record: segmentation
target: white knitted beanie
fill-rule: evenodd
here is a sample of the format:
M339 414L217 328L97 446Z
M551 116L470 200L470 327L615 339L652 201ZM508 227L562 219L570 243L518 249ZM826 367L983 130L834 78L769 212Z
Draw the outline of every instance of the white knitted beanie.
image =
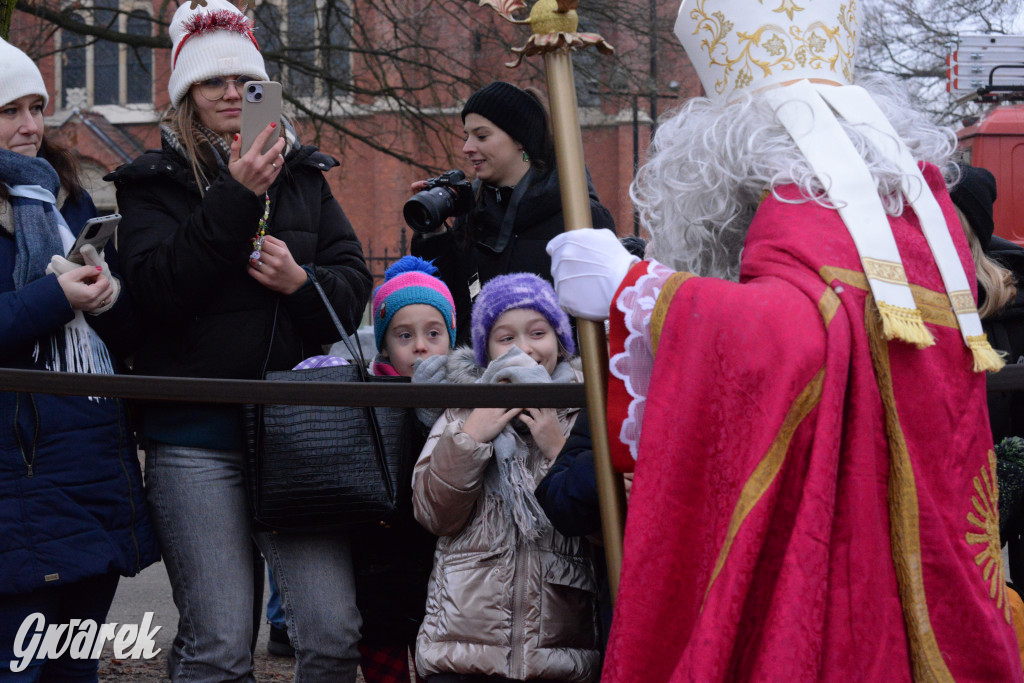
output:
M172 54L172 72L167 86L173 107L177 107L193 84L213 77L239 75L268 80L262 56L252 30L252 22L228 0L185 0L173 16L169 30L173 45Z
M44 107L48 99L48 94L41 74L38 68L31 58L21 50L0 38L0 105L5 105L27 95L41 95L44 100Z

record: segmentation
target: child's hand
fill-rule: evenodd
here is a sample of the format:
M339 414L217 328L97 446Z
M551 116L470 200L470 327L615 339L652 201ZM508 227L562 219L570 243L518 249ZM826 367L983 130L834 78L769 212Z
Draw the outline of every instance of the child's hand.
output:
M623 473L623 479L626 502L628 503L629 499L634 476L633 472L628 473Z
M472 411L463 424L463 431L478 443L487 443L493 440L512 419L524 410L520 408L509 409L499 408L477 408Z
M532 436L545 457L552 461L556 458L565 444L566 440L559 422L556 409L552 408L532 408L522 410L520 418L529 428Z

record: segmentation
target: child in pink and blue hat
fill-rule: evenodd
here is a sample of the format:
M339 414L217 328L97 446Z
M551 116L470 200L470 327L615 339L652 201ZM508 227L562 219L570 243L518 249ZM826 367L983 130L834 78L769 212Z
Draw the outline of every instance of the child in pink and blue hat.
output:
M416 360L436 355L447 355L454 347L456 335L455 304L448 287L434 275L439 271L430 262L414 256L404 256L385 271L385 282L374 291L372 305L375 340L378 354L371 365L374 374L412 377Z

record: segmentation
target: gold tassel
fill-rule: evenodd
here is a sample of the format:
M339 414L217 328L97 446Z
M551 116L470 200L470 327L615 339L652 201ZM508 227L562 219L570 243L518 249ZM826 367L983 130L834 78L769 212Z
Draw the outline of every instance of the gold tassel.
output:
M993 349L987 340L987 336L984 334L973 336L968 336L967 341L973 357L973 372L980 372L987 371L992 372L997 372L1005 366L1005 362L1001 356L1002 352L999 352Z
M919 310L894 306L878 300L877 305L882 323L882 330L884 338L888 340L896 339L913 344L920 348L924 348L935 345L935 338L925 324Z

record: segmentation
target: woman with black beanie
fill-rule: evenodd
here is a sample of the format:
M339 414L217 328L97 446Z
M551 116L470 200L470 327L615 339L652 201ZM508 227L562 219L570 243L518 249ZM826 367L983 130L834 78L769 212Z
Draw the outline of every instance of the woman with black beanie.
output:
M467 140L462 148L477 177L473 184L476 205L466 214L458 217L450 229L446 225L429 234L416 233L410 246L413 254L433 261L454 297L459 322L458 345L468 344L472 301L486 282L499 275L515 272L532 272L550 281L550 258L545 250L548 241L565 230L549 115L542 95L533 88L521 89L507 82L495 81L470 95L461 113ZM593 227L614 229L614 219L601 203L591 183L589 189ZM414 190L423 189L422 181L413 185Z

